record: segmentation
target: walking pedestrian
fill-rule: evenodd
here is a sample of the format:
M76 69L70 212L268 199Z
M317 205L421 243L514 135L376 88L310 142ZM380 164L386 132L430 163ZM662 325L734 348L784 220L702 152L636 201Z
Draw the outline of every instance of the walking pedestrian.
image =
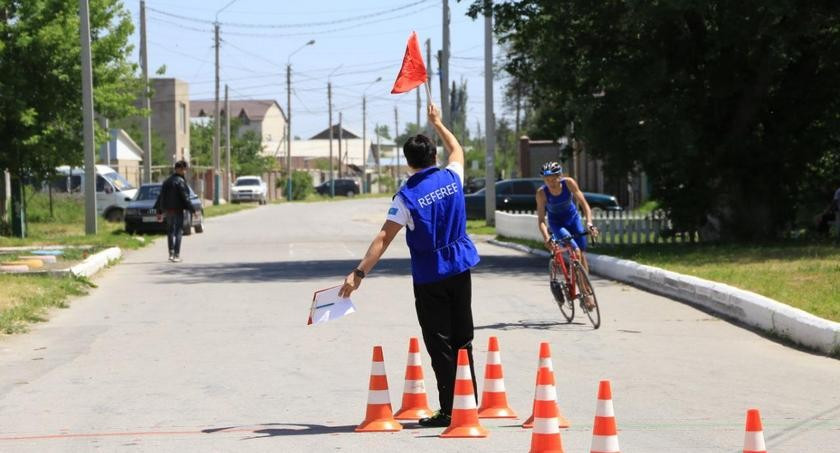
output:
M406 239L410 252L415 306L425 345L430 356L437 383L440 408L433 416L421 419L420 424L424 426L446 427L450 424L457 364L458 349L468 350L474 391L477 389L472 355L473 325L471 305L471 270L479 261L477 250L466 232L466 215L463 189L464 175L464 153L456 138L443 124L436 106L430 103L427 113L448 154L449 164L443 169L436 167L436 147L431 139L421 134L412 137L404 144L403 153L413 174L395 195L383 226L370 245L358 267L346 277L340 295L347 298L360 285L362 280L373 268L401 228L407 226Z
M182 160L175 163L173 174L164 181L154 207L160 220L163 214L167 223L167 239L169 255L169 260L173 262L181 262L180 252L183 233L184 211L188 210L195 216L195 209L190 201L190 192L185 177L188 166L186 161Z

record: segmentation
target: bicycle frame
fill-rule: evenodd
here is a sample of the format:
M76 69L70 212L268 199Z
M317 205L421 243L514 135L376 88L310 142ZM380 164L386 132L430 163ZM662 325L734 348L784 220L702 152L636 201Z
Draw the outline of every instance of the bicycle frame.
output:
M562 271L568 287L570 297L573 299L577 296L576 289L576 280L573 272L568 272L572 262L579 262L580 258L577 250L571 246L570 242L564 242L563 244L555 243L553 258ZM570 266L567 266L563 257L564 251L567 255L568 253Z

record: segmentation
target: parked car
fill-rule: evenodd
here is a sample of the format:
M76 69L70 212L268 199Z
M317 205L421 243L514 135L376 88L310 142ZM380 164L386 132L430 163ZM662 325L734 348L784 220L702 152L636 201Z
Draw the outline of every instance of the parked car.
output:
M238 203L244 201L255 201L262 205L266 204L267 190L266 183L258 176L241 176L236 179L234 184L231 188L231 203Z
M144 184L139 188L134 199L131 198L125 211L125 230L131 234L138 232L166 232L166 222L159 222L154 206L162 187L160 183ZM204 233L203 222L204 215L202 202L190 187L190 201L197 213L193 216L189 211L185 211L183 235L190 235L194 227L195 233Z
M105 165L95 165L96 179L96 198L97 214L105 217L108 221L119 222L123 220L125 209L129 202L125 200L134 198L137 192L136 188L120 174L113 169ZM84 168L77 167L61 166L56 169L58 175L51 183L53 189L58 191L84 193Z
M535 196L536 192L544 183L541 178L521 178L498 181L495 183L496 197L496 209L504 211L536 211L536 201ZM468 219L485 219L485 197L486 189L482 188L476 192L464 195ZM591 209L595 210L599 209L607 211L618 211L622 209L618 203L616 197L611 195L598 193L584 192L584 196Z
M343 196L352 197L361 192L358 183L352 179L336 179L334 185L334 194ZM328 195L331 193L330 180L329 180L315 187L316 193L323 195Z

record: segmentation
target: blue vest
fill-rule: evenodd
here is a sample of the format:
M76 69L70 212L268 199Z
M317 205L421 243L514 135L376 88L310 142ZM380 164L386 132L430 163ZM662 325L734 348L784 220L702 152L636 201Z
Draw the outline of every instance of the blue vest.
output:
M466 233L466 217L464 196L459 176L450 170L442 170L436 167L430 167L412 175L398 193L409 212L414 224L414 230L406 230L406 239L411 255L413 280L415 284L423 284L435 282L461 273L476 265L480 261L476 248Z

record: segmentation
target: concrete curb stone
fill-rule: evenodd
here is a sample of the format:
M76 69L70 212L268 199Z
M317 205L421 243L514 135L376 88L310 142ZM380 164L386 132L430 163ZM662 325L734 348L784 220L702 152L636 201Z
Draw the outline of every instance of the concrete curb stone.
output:
M122 250L118 247L112 247L95 254L89 257L81 263L78 264L70 268L70 273L75 276L89 277L95 274L112 262L118 260L122 255Z
M830 355L840 355L840 323L827 320L761 295L724 284L608 256L586 253L591 269L594 273L702 307L712 312L737 321L775 336L781 337L806 348ZM548 257L548 252L516 244L494 240L487 241L493 244L541 256Z

